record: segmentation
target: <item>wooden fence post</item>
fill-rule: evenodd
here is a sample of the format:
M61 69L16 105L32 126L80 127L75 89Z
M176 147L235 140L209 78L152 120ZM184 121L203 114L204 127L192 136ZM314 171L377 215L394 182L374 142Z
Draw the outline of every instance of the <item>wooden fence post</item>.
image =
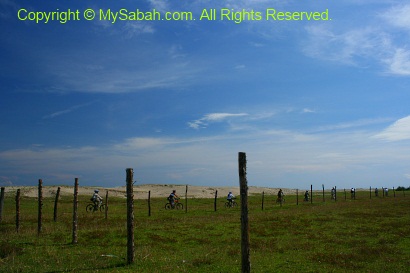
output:
M325 202L325 195L324 184L322 184L322 190L323 202Z
M54 206L54 222L57 222L58 212L57 214L58 208L58 202L60 194L60 189L61 191L60 187L58 187L55 199Z
M296 189L296 202L297 206L299 202L298 195L298 189Z
M264 210L264 190L262 193L262 210Z
M3 213L4 201L5 191L5 187L1 187L0 200L0 224L2 221Z
M216 213L217 209L217 200L218 190L215 191L214 206L214 210Z
M393 186L393 191L394 197L396 197L395 192L395 188Z
M187 213L187 206L188 208L187 203L188 200L187 195L188 189L188 185L186 185L185 198L185 213Z
M370 199L372 199L372 187L370 185Z
M335 189L337 189L335 185L334 190L335 188L334 194L335 192L335 203L337 199L337 190Z
M346 192L345 188L344 190L344 194L345 200L347 199Z
M72 236L72 244L77 244L78 242L78 178L75 178L74 189L73 209L73 224L72 229L73 227Z
M126 171L126 181L127 187L126 185L127 193L127 263L130 264L134 262L134 210L133 206L134 206L133 201L134 197L133 190L133 169L131 168L127 168Z
M108 219L108 204L109 192L107 189L106 193L105 202L105 219Z
M149 191L148 194L148 216L151 216L151 191Z
M16 197L15 202L16 200L16 232L18 233L20 229L20 189L17 189Z
M239 152L238 156L239 178L240 187L241 205L241 249L242 273L250 273L250 245L249 232L248 209L248 190L246 174L246 153Z
M313 187L311 183L311 187L309 188L311 188L310 193L311 191L311 205L313 202Z
M40 235L42 231L42 214L43 200L42 183L42 179L39 179L38 182L38 235Z

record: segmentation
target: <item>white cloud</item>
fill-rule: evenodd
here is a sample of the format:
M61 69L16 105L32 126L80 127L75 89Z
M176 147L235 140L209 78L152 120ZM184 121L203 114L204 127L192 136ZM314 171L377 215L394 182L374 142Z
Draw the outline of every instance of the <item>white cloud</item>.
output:
M398 120L381 132L375 135L374 137L380 139L388 141L397 141L410 139L410 116L408 116Z
M49 119L54 118L61 115L66 114L67 114L74 111L75 110L89 105L93 103L91 101L90 103L82 104L73 106L67 109L55 112L48 115L43 116L43 119Z
M155 31L154 27L151 24L147 23L143 23L138 21L136 22L127 22L124 26L124 30L126 33L128 38L130 38L136 35L148 33L154 33Z
M388 64L388 69L390 73L397 75L408 76L410 75L410 51L408 50L398 48L394 52L392 57L384 61Z
M188 122L188 126L191 128L196 129L205 128L207 127L209 123L215 122L219 122L233 118L247 116L249 115L246 113L239 113L235 114L231 113L210 113L212 114L207 114L203 117L197 120L191 121L193 122Z
M393 26L410 30L410 5L408 4L406 5L394 6L382 14L381 17L388 23Z

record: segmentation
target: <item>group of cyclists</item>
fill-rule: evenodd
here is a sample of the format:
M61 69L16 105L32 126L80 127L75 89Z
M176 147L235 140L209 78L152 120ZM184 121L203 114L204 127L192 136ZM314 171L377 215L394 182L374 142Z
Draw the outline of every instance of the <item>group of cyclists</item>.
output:
M102 201L103 199L99 194L99 190L94 190L94 193L91 199L91 200L94 204L96 210L102 205ZM179 199L179 197L176 193L176 190L173 190L170 194L167 199L173 208L175 207L175 201ZM277 198L276 202L279 203L283 203L285 200L285 196L282 190L283 189L280 189L277 194ZM234 202L235 197L231 191L230 191L226 197L228 204L231 208L233 202ZM310 195L308 190L306 190L304 194L304 201L306 202L310 200ZM331 197L332 199L336 199L336 190L334 186L331 190ZM353 187L351 190L352 199L355 195L355 190ZM375 192L376 197L378 194L378 190L376 187ZM387 191L386 194L387 196Z

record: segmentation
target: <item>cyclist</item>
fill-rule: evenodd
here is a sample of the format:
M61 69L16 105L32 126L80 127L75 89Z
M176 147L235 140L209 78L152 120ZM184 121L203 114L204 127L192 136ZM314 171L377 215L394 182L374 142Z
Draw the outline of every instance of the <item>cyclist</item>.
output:
M284 194L281 188L278 192L277 197L278 195L278 202L282 203L284 200Z
M94 193L91 199L91 200L94 204L94 210L96 210L102 205L102 201L103 199L99 194L99 190L97 189L93 191L95 192Z
M175 199L177 199L180 197L176 194L176 190L173 190L171 194L169 195L168 200L171 204L172 208L176 207L175 206Z
M331 191L331 196L332 200L336 200L336 190L334 186Z
M309 193L307 189L304 195L304 201L307 201L305 202L309 201L309 196L310 198Z
M235 196L231 193L233 192L229 192L227 196L227 201L229 202L229 206L232 207L233 199L235 199Z

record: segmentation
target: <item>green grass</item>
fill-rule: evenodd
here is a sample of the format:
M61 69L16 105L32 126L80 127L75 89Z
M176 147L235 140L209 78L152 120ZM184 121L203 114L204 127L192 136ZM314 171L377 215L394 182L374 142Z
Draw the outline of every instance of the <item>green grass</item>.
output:
M218 209L214 211L214 199L188 199L188 212L164 210L165 199L151 199L151 216L148 216L147 200L135 200L135 263L127 265L126 199L109 198L109 214L106 220L103 213L86 213L85 208L89 198L80 195L78 244L72 245L72 197L62 197L59 203L58 222L53 221L54 199L43 199L43 229L41 235L37 235L37 200L33 198L22 198L20 232L16 232L14 195L7 194L5 201L3 220L0 224L0 272L214 272L241 272L240 208L224 208L224 198L218 199ZM250 259L252 272L408 272L410 267L410 216L409 212L410 198L401 194L369 199L369 192L358 192L355 200L351 200L348 193L346 200L341 190L337 202L331 200L328 192L324 203L320 192L313 195L313 204L304 202L301 195L296 206L296 196L286 196L286 203L281 207L274 203L275 196L265 196L264 210L261 209L261 195L249 196L250 243L251 247Z

